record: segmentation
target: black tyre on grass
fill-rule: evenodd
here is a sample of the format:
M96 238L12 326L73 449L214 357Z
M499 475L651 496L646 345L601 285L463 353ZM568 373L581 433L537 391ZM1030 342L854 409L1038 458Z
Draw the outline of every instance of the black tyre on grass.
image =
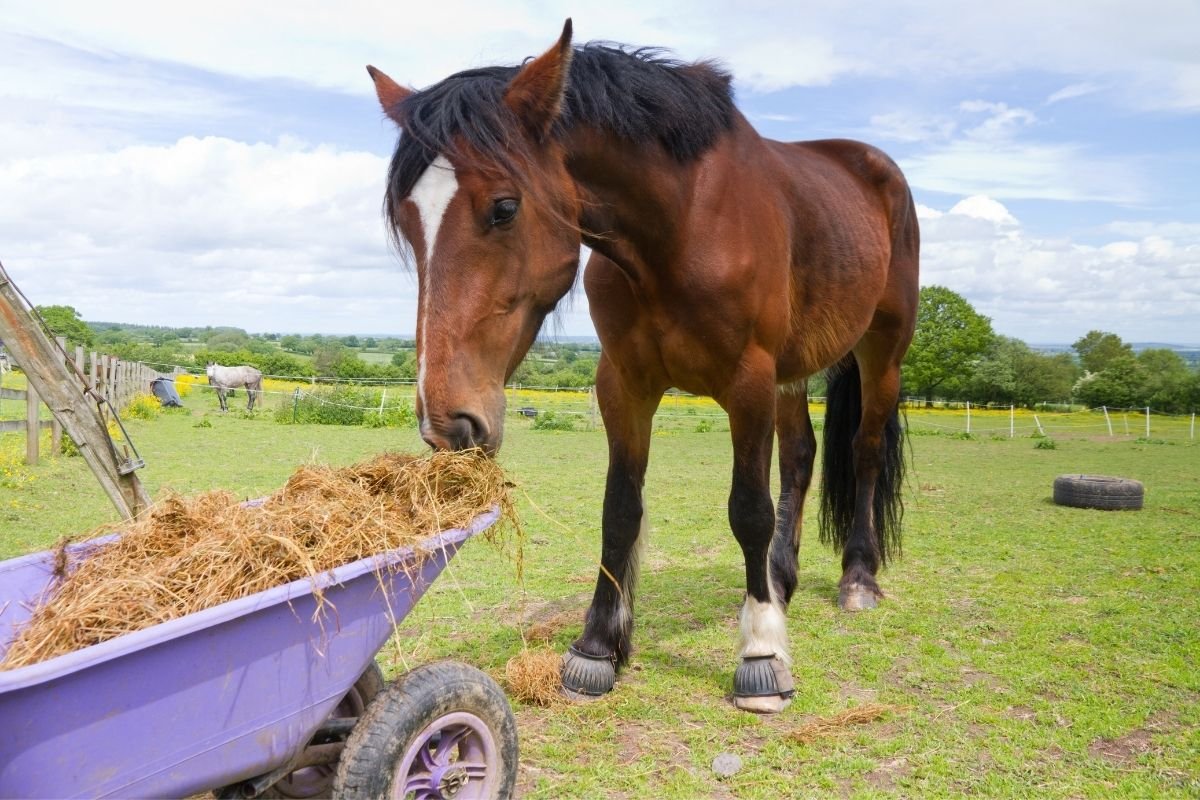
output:
M333 796L342 800L374 800L378 798L403 798L477 800L511 797L515 786L519 753L516 723L504 692L489 676L471 667L450 661L421 666L404 676L378 696L352 732L339 762Z
M1093 475L1062 475L1055 479L1053 489L1053 499L1056 504L1079 508L1085 508L1107 510L1135 510L1143 508L1144 498L1144 488L1142 483L1131 479Z

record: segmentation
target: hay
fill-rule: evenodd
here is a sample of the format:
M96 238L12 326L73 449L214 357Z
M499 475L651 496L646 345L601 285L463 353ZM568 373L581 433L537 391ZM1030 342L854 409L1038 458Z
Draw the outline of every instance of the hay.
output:
M338 566L403 546L417 547L432 533L461 526L498 503L503 517L519 534L506 480L498 465L475 450L463 453L439 452L421 458L392 452L346 468L310 465L299 468L281 489L257 506L246 506L229 492L213 491L190 498L168 493L114 542L94 548L86 558L68 560L65 541L56 554L57 581L50 599L41 604L0 662L0 670L15 669L305 577L312 577Z
M847 732L850 726L873 722L892 712L903 711L903 707L885 704L870 703L854 707L832 715L815 719L790 732L788 738L802 744L813 742L817 739L838 735Z
M505 668L505 682L511 696L523 702L545 707L557 704L565 700L560 692L561 684L560 670L562 659L561 655L548 649L526 649L508 661Z

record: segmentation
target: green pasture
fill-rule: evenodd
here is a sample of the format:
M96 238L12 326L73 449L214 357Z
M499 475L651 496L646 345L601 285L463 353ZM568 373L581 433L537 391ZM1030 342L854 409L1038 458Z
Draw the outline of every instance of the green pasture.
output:
M635 657L611 696L591 704L544 709L516 704L522 744L521 792L529 798L955 797L964 795L1023 798L1193 797L1200 793L1200 451L1187 437L1110 440L1092 435L1055 438L1055 449L1038 449L1030 435L913 435L906 504L904 557L881 576L889 599L876 611L849 616L836 609L837 562L815 537L815 503L807 508L799 587L789 615L797 694L790 708L773 718L736 712L728 702L744 569L725 517L732 448L721 431L700 433L687 421L658 428L646 490L652 529L636 606ZM501 459L514 480L527 535L522 585L508 556L480 541L465 548L380 657L390 671L449 656L501 675L536 623L562 624L549 643L560 651L577 635L595 578L607 446L600 431L542 432L512 414ZM148 465L142 474L151 491L225 488L249 499L278 487L298 464L314 459L343 465L384 449L420 449L415 430L276 425L270 413L219 415L193 395L186 410L127 425ZM9 451L24 452L19 436L0 443L0 555L11 558L112 520L113 512L81 459L60 457L23 470ZM1063 473L1102 473L1137 478L1146 484L1146 508L1138 512L1096 512L1054 506L1049 500L1053 478ZM894 706L882 719L805 744L788 738L803 723L868 702ZM731 777L719 778L710 765L722 753L738 755L743 767Z

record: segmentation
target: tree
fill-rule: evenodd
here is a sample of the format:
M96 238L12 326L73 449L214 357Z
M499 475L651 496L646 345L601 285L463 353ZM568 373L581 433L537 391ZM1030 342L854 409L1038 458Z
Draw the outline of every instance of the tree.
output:
M332 376L337 374L337 369L341 361L352 355L343 344L337 341L333 341L316 348L313 355L313 367L318 376Z
M968 378L974 366L991 347L995 338L990 319L977 313L967 300L951 290L942 286L932 285L920 289L917 326L913 341L904 361L904 381L928 401L932 400L934 391L949 381Z
M1137 361L1144 369L1146 380L1143 395L1144 401L1155 409L1172 413L1178 413L1190 410L1193 406L1192 393L1193 371L1189 369L1186 362L1174 351L1163 348L1142 350L1137 356Z
M55 336L64 336L72 346L79 345L89 347L94 343L95 337L94 331L82 320L79 314L72 306L54 305L50 306L36 306L37 311Z
M1092 330L1071 345L1076 352L1084 369L1092 373L1097 373L1103 370L1116 358L1122 356L1133 357L1132 347L1122 341L1120 337L1115 334L1096 330Z
M1074 393L1077 399L1091 407L1103 406L1120 408L1139 407L1145 404L1146 370L1132 355L1118 355L1108 361L1106 367L1098 372L1088 373L1076 383Z

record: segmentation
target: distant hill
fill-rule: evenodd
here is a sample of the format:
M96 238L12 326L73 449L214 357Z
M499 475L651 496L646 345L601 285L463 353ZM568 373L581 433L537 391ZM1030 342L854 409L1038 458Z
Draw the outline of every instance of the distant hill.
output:
M1192 365L1200 364L1200 344L1180 344L1156 342L1129 342L1135 353L1150 349L1165 349L1174 351L1178 354L1188 363ZM1054 343L1030 343L1029 347L1035 351L1051 354L1065 352L1073 352L1071 345Z

